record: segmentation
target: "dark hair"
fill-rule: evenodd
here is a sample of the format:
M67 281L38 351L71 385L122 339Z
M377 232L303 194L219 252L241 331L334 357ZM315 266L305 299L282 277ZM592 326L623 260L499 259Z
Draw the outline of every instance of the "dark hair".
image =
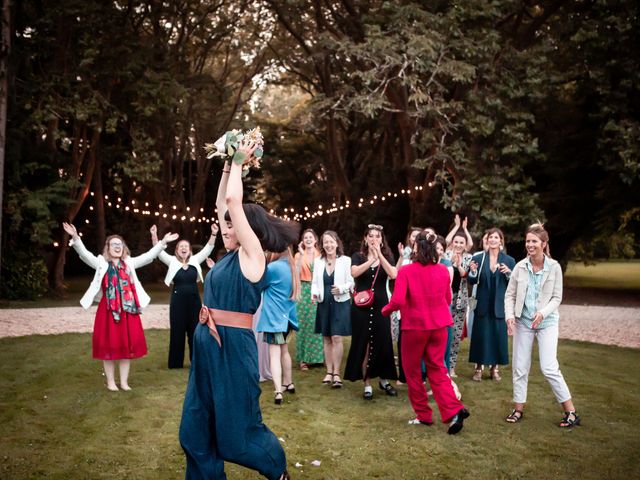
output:
M438 264L438 257L436 247L437 236L431 232L425 233L423 230L416 238L417 249L412 256L412 260L423 265L434 264Z
M314 236L316 243L315 247L318 251L320 247L319 242L320 244L319 238L316 232L311 228L307 228L301 233L300 238L302 240L306 233L310 233Z
M289 245L296 243L299 235L300 227L299 223L285 220L267 213L261 205L253 204L243 204L243 209L248 222L251 228L258 238L263 249L274 252L282 252L286 250ZM231 218L228 209L224 215L225 221L230 222Z
M495 233L496 235L497 233L500 238L501 242L501 250L505 253L506 253L506 249L504 233L500 229L496 227L493 227L489 229L484 233L487 235L487 239L489 238L488 237Z
M331 230L327 230L319 237L322 241L323 236L328 235L335 240L337 244L336 253L336 257L344 255L344 251L343 244L341 240L336 232ZM321 241L320 241L320 253L322 258L326 258L326 253L324 249Z
M530 233L538 237L541 241L546 243L545 247L544 252L549 258L551 258L549 245L549 236L542 223L538 222L531 225L526 229L525 234L525 238L526 240L526 235Z
M443 250L443 252L446 252L447 248L446 241L444 237L440 235L437 235L436 238L436 244L440 244L442 246Z
M382 241L381 246L381 251L383 255L387 258L387 260L393 263L394 259L393 254L387 243L385 238L384 231L380 228L371 228L367 227L364 232L363 237L365 237L361 243L360 251L359 253L366 259L368 255L368 245L366 239L370 231L374 230L379 232L381 236Z
M410 227L406 236L405 242L405 246L408 246L413 247L413 245L410 245L411 237L411 236L416 230L419 234L423 229L420 227Z

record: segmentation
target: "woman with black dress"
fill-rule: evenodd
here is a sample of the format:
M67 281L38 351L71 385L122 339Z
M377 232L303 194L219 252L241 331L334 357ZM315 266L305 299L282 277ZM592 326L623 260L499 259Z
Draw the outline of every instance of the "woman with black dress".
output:
M351 273L355 281L356 292L372 289L374 293L374 302L368 307L351 306L352 340L345 371L344 378L351 381L364 380L363 398L370 401L373 397L373 391L370 378L380 377L379 387L391 396L396 396L397 392L388 381L397 378L389 318L382 315L381 311L388 301L386 286L387 280L396 278L397 272L392 254L385 241L382 226L370 224L365 231L360 251L352 255Z
M193 336L198 320L199 311L202 306L197 284L203 280L200 264L206 260L213 250L219 228L217 224L211 223L211 235L207 243L197 254L193 255L190 242L184 239L178 242L175 249L175 257L161 251L158 258L169 267L164 283L169 286L173 283L170 305L170 339L168 359L168 369L183 368L186 335L189 348L189 358L192 359ZM150 230L152 242L154 246L158 241L157 228L154 224Z

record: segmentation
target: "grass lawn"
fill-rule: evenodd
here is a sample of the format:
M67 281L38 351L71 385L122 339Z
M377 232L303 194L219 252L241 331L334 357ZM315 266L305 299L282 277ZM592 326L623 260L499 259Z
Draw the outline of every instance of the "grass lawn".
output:
M586 266L580 262L570 262L565 273L565 284L570 287L591 288L598 288L618 290L635 290L640 292L640 261L636 260L628 261L608 261Z
M361 397L361 385L347 382L344 389L335 391L321 384L324 369L295 372L296 395L286 395L284 406L273 405L272 383L263 383L262 409L265 422L283 441L293 479L358 479L362 478L443 479L560 478L573 479L640 478L638 422L640 415L640 377L633 373L633 365L640 365L640 351L562 340L559 350L560 361L584 424L569 431L556 427L562 413L534 360L529 389L529 404L523 421L516 425L505 424L504 417L511 408L510 368L503 368L503 382L471 382L472 366L461 362L458 382L471 415L460 435L448 436L444 425L437 423L431 427L406 425L413 416L404 387L400 387L399 398L385 397L376 387L374 400L366 403ZM71 334L0 339L0 445L1 449L0 474L1 479L180 479L184 477L184 456L178 442L178 429L188 370L168 371L165 367L168 331L152 330L146 332L151 354L133 363L131 379L132 392L110 392L105 389L100 362L92 360L90 334ZM227 473L230 479L258 479L259 475L229 463ZM464 342L461 358L467 357L468 342ZM312 460L321 460L321 467L310 466Z

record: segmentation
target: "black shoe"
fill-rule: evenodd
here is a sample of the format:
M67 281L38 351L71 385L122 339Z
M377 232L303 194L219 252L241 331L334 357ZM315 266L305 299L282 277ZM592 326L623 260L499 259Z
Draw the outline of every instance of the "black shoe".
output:
M366 400L372 400L373 398L373 393L374 392L365 390L363 394L363 398Z
M469 418L470 414L464 407L451 419L448 430L448 434L452 435L462 431L464 419Z
M286 385L282 385L283 389L284 389L283 391L291 394L295 394L296 391L293 383Z
M283 401L283 396L282 392L275 392L274 403L277 405L281 405Z
M380 381L379 383L379 387L380 389L385 391L387 395L392 396L397 396L397 391L389 382L385 385L383 385Z

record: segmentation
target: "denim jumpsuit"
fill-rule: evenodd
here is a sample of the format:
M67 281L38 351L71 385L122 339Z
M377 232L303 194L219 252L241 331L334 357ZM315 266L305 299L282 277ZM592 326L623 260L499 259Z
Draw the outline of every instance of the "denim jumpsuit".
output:
M217 326L221 342L221 347L211 335L206 324L199 324L195 331L193 356L180 427L180 441L187 458L186 479L226 479L224 461L232 462L257 471L268 479L279 479L286 467L285 453L276 436L263 424L259 403L260 394L257 347L254 334L251 329ZM263 280L257 283L250 283L242 274L237 250L225 255L206 276L204 288L204 305L210 308L253 314L259 306Z

